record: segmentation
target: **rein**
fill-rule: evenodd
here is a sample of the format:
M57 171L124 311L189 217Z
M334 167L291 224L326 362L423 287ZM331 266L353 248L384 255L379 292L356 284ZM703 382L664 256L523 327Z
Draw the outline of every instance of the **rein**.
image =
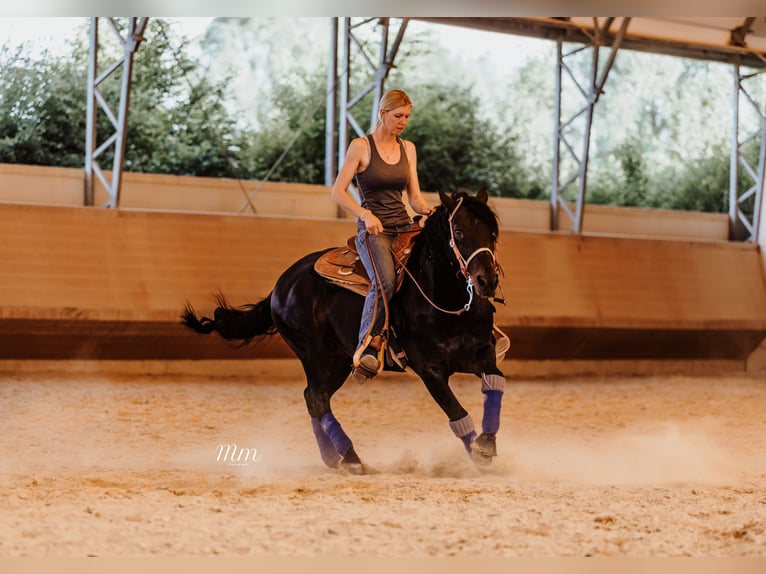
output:
M496 265L496 258L494 253L489 247L482 247L476 250L466 259L462 255L457 247L454 235L453 219L458 210L461 206L464 198L460 197L454 209L448 218L450 231L450 239L449 244L459 264L461 273L466 281L466 288L468 296L468 301L463 307L457 310L451 310L443 309L430 299L413 275L394 253L394 257L399 263L418 289L421 294L428 303L434 308L446 314L459 315L469 310L473 301L474 295L474 288L473 281L468 271L468 266L475 256L485 251L491 254L493 263Z

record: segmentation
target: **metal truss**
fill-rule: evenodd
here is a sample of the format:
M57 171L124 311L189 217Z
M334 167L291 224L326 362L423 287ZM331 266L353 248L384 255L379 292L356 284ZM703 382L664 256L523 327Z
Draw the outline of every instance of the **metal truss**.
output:
M744 73L737 63L734 67L734 80L732 142L729 201L730 239L751 242L759 242L759 231L766 174L766 104L759 103L758 98L752 94L753 83L759 80L764 80L766 71L762 69L751 73ZM758 166L752 166L745 151L754 145L757 146ZM746 174L753 184L740 194L739 187L739 174ZM743 124L748 123L756 127L745 134L741 134ZM761 93L762 102L766 95ZM763 91L765 86L763 81L761 85Z
M570 232L582 233L592 123L595 106L601 94L630 21L630 17L624 17L619 30L611 43L611 50L607 61L599 72L599 60L600 48L608 42L609 30L616 18L606 18L601 25L594 18L594 34L582 30L591 40L591 44L578 47L569 52L564 53L564 42L560 37L557 41L557 54L555 92L555 129L552 177L550 230L558 230L562 211L571 221ZM589 73L586 78L578 77L577 69L568 63L590 49L591 60ZM563 93L580 95L580 104L564 117ZM575 89L564 90L564 74ZM578 154L577 143L572 143L572 139L580 136L581 141ZM574 200L570 190L576 187ZM562 146L567 153L562 156ZM572 212L572 202L576 208Z
M377 104L383 94L385 82L397 56L409 19L405 18L401 19L393 41L390 41L392 23L390 18L360 18L345 17L338 19L334 17L331 27L331 52L328 79L326 149L327 163L331 167L325 171L325 184L332 185L340 162L345 155L349 142L349 125L358 138L366 134L360 122L354 114L354 110L368 95L372 94L372 103L370 112L370 126L374 126L377 116ZM368 34L371 27L379 27L378 53L372 55L363 34ZM357 89L351 84L352 70L355 78L358 71L353 65L360 60L364 64L362 68L367 71L367 80ZM334 153L334 135L328 127L336 124L334 110L339 107L337 138L337 158ZM341 35L341 65L338 71L338 46L337 39L339 31Z
M623 16L618 32L609 31L618 18L593 18L593 28L579 27L582 36L590 39L590 44L578 46L580 40L567 42L567 35L559 35L555 96L555 127L550 229L559 230L563 211L571 223L570 232L582 233L593 113L618 51L622 45L631 18ZM103 207L119 207L134 54L141 44L148 17L133 17L121 19L92 17L91 22L89 59L84 204L93 205L95 200L94 185L97 177L109 196ZM377 115L377 103L384 90L385 82L397 56L410 18L401 18L392 42L392 18L330 18L330 63L328 69L325 184L332 185L349 143L349 126L359 137L366 133L353 111L364 101L371 102L370 125L374 125ZM759 229L766 221L761 221L762 201L766 176L766 111L749 89L749 84L766 72L762 69L745 75L735 63L734 116L730 187L730 238L754 242L758 241ZM122 56L99 73L99 20L105 20L122 48ZM101 91L102 82L116 74L120 70L120 97L116 114L110 107ZM96 132L97 115L100 110L106 115L114 131L99 144ZM99 159L113 146L111 181L99 166ZM591 60L589 70L585 75L569 63L589 51ZM745 173L754 183L740 195L738 185L739 173ZM758 166L752 166L744 152L758 144ZM580 95L580 104L564 108L564 93ZM740 129L743 123L754 119L755 130L741 138ZM598 66L601 47L611 48L605 66ZM575 48L564 54L564 41ZM378 33L377 54L374 48L375 27ZM359 61L363 63L362 72L353 67ZM339 37L342 54L339 66Z
M127 17L127 24L122 30L116 18L105 18L110 29L122 47L123 55L99 73L98 57L99 47L99 17L92 17L91 21L90 34L90 50L88 71L85 182L84 204L94 205L94 174L107 191L108 199L104 206L114 208L119 205L121 183L127 134L127 123L134 54L143 38L143 34L148 20L147 17ZM117 114L111 109L100 89L101 83L121 69L120 97ZM99 145L96 132L97 116L99 109L105 114L114 129L112 134ZM98 162L103 153L113 147L113 159L111 181L107 179Z

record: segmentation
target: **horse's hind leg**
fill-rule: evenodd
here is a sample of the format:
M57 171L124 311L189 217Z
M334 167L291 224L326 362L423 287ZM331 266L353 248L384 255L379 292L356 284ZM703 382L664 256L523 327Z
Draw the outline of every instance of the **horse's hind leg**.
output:
M319 373L306 371L308 384L304 392L304 396L311 419L312 428L323 460L328 467L335 468L340 466L356 474L361 474L363 470L362 463L354 449L352 442L332 412L330 402L332 395L342 386L351 370L351 363L347 357L327 361Z

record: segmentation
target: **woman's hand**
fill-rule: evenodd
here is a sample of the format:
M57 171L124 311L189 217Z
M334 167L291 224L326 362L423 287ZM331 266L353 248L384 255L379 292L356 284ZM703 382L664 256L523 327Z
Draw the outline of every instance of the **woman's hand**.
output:
M365 210L365 214L361 217L365 224L367 232L373 235L377 235L383 231L383 226L380 220L369 210Z
M423 204L417 212L421 215L428 216L432 215L435 211L434 208L430 207L426 204Z

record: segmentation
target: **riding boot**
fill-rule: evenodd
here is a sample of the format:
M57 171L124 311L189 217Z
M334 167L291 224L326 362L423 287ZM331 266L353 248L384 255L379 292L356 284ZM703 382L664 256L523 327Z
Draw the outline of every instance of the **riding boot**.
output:
M360 384L375 376L382 370L385 348L385 337L382 333L372 337L367 337L354 354L354 369L352 373L353 378Z

